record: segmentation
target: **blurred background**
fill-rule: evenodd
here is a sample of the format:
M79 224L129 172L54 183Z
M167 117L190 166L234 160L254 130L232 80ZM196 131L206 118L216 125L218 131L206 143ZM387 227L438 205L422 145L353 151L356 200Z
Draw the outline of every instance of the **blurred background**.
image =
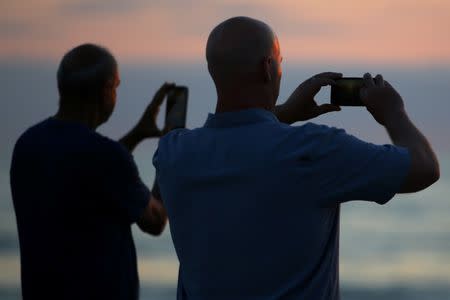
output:
M300 82L321 71L338 71L347 76L361 76L365 72L380 73L395 86L403 97L410 116L431 142L441 162L441 180L426 191L415 194L397 196L384 206L355 202L344 204L342 209L340 274L343 299L450 299L450 58L450 2L446 0L388 0L368 1L346 0L336 1L314 0L173 0L157 1L135 0L1 0L0 5L0 135L2 142L0 149L0 299L20 299L20 265L17 232L9 185L9 172L12 149L19 135L30 126L55 113L57 108L56 69L63 54L76 45L87 42L102 44L110 49L119 62L122 82L117 107L110 121L98 130L111 138L118 138L133 126L159 86L166 80L189 86L188 128L202 126L209 112L214 112L216 98L213 84L207 72L204 52L207 36L215 25L231 16L244 15L263 20L273 27L280 40L284 71L279 102L283 102ZM142 299L175 299L178 263L168 229L158 238L150 237L133 228L137 245ZM340 112L328 114L312 121L343 128L360 138L376 143L389 143L387 135L363 108L345 108ZM134 153L142 178L151 185L155 173L151 160L157 144L157 140L149 140L140 145ZM329 102L329 88L318 94L319 102Z

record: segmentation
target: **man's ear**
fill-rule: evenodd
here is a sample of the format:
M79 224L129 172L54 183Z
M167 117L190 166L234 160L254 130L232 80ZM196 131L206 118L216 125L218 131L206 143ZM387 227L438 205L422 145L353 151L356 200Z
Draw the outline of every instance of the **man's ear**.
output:
M108 111L111 110L111 105L112 107L115 103L116 93L116 89L114 86L114 81L112 80L108 80L103 86L100 91L100 95L99 96L101 100L102 106L106 108Z
M272 81L272 66L273 62L272 57L269 56L264 58L263 65L264 81L267 83Z
M100 106L98 107L102 110L106 110L109 105L110 107L111 98L112 94L112 90L110 86L109 82L103 86L100 90L98 90L96 97L97 97L97 101L96 101Z
M104 98L108 97L111 94L114 82L111 78L104 83L102 88L101 91L101 97Z
M111 94L111 90L108 86L104 86L101 91L101 95L100 96L102 100L103 101L107 101L109 98Z

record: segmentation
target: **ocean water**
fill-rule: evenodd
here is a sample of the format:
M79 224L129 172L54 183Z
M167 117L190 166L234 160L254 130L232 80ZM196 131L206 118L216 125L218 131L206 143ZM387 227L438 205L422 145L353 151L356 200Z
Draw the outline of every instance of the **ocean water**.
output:
M428 138L436 151L441 164L441 180L429 189L415 194L399 195L383 206L360 202L343 204L341 220L340 273L343 299L428 299L439 300L450 299L450 120L450 67L340 66L285 66L280 96L281 103L297 85L310 76L323 70L338 70L349 76L357 76L366 71L379 72L397 88L402 95L411 118ZM20 299L20 269L17 233L9 186L9 170L12 148L17 137L28 127L54 113L57 107L56 64L21 63L1 62L0 67L1 108L0 113L2 146L0 150L0 299ZM165 81L172 81L189 86L188 128L202 126L208 112L214 112L215 90L204 65L160 66L146 66L126 65L121 67L122 84L119 89L119 99L116 110L109 123L100 128L99 132L117 139L133 125L159 85ZM175 299L178 264L168 229L158 238L146 235L133 228L138 253L141 284L141 295L143 299ZM363 108L346 108L339 112L320 117L313 121L343 128L362 139L377 143L390 142L385 132ZM150 184L154 176L151 158L156 148L156 140L148 140L138 147L134 154L143 179ZM329 96L326 90L318 95L318 100L324 103Z

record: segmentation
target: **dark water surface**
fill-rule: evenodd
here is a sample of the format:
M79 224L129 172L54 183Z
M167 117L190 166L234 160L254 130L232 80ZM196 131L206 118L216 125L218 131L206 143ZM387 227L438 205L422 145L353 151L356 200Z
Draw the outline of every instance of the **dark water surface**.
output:
M341 282L343 299L428 299L439 300L450 299L450 121L450 68L425 67L419 68L410 68L387 66L321 66L285 66L280 96L280 102L287 97L299 82L320 71L339 70L350 76L358 76L367 70L382 73L402 94L411 117L432 143L441 161L441 180L430 189L416 194L397 196L385 206L354 202L343 205L341 223ZM0 62L1 109L0 114L2 145L0 149L0 299L19 299L19 254L16 228L9 187L9 166L14 142L24 129L56 112L57 102L55 65ZM208 112L214 111L215 91L205 66L125 66L121 67L122 83L120 87L117 108L109 123L100 128L100 132L114 138L118 138L133 125L159 85L166 80L189 86L190 94L188 113L188 128L202 126ZM134 228L138 253L143 299L174 299L177 273L177 261L168 230L159 238L148 237ZM347 108L342 111L317 118L314 122L345 128L349 132L363 139L377 143L389 142L386 133L371 117L364 108ZM150 160L156 148L156 139L141 144L134 154L143 179L150 184L155 174ZM323 103L330 96L324 91L319 96Z

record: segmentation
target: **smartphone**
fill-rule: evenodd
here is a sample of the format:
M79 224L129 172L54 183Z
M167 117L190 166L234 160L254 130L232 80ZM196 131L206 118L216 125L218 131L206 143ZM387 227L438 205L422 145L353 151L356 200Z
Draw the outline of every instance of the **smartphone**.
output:
M170 129L182 128L186 128L187 103L188 99L188 88L184 86L176 86L168 92L166 107L165 127Z
M364 82L363 78L351 77L345 77L347 78L342 78L335 80L336 84L331 86L331 96L330 103L335 105L342 106L364 106L364 105L360 97L360 89L364 86Z

